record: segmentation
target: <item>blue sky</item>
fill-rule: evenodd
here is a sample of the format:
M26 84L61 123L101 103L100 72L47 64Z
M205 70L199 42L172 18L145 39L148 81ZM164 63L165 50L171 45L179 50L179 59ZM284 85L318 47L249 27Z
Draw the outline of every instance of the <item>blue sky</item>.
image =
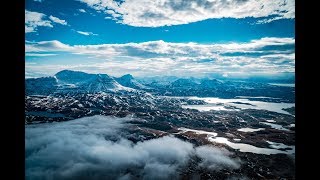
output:
M192 0L188 1L170 0L124 0L120 1L106 0L26 0L25 12L26 50L26 77L35 77L52 75L63 69L70 69L96 73L106 73L117 76L128 73L138 76L171 75L182 76L207 76L211 74L220 74L226 76L242 76L294 74L295 20L295 5L293 0L276 0L272 1L246 0Z

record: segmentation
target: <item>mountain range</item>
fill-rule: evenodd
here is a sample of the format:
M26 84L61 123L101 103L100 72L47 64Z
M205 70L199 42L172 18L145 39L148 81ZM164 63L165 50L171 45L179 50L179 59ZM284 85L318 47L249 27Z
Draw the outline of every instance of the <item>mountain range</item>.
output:
M65 94L93 94L102 92L109 93L127 94L128 93L150 93L155 95L176 96L190 96L209 97L232 98L239 96L265 96L283 99L289 102L294 102L295 92L293 87L284 87L272 85L267 83L259 82L233 81L204 78L177 78L171 77L158 79L154 78L137 79L132 76L133 75L127 74L120 77L115 77L104 74L91 74L79 71L63 70L50 77L46 77L26 79L26 95L42 95Z

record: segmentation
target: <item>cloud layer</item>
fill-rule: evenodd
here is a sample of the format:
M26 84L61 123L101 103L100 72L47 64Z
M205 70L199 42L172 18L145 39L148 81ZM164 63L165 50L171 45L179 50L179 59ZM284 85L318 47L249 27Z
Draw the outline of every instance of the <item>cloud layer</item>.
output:
M109 0L79 0L99 12L107 14L109 18L126 25L141 27L156 27L186 24L203 20L217 18L244 18L248 17L259 18L266 18L265 23L281 19L295 19L295 0L230 0L190 0L186 1L180 0L155 0L151 1L147 0L125 0L121 1Z
M229 157L230 153L226 150L207 146L194 147L191 143L186 142L170 136L145 141L134 144L130 141L124 138L125 133L120 130L127 127L126 123L131 118L116 118L100 116L93 116L62 123L50 124L30 125L26 126L26 179L80 179L116 179L132 179L133 177L141 179L160 179L177 178L179 175L179 169L184 168L192 157L198 156L201 160L199 167L205 168L216 171L225 168L239 168L239 162Z
M78 33L86 36L93 35L98 35L91 32L79 31L75 31Z
M87 12L83 9L78 9L79 12L85 13Z
M57 23L63 25L67 25L67 22L64 20L58 18L51 15L50 14L49 18L52 22Z
M62 43L58 41L26 42L26 52L34 54L39 53L70 53L85 57L90 63L90 59L96 59L101 60L96 63L92 63L73 65L68 65L68 59L65 65L50 67L56 70L54 73L64 68L87 71L93 73L102 72L114 74L115 72L130 73L140 76L155 75L185 75L196 76L214 73L229 74L236 73L271 73L294 73L295 55L295 40L292 38L272 38L268 37L250 41L251 42L237 43L233 42L229 43L212 44L186 43L173 43L161 41L152 41L140 43L112 44L88 45L70 45ZM27 70L32 70L36 72L42 69L45 70L45 67L27 66ZM111 73L110 69L114 70Z
M44 14L42 13L25 10L25 33L37 32L38 27L46 27L53 28L53 23L57 23L63 25L67 25L67 22L64 20L58 18L51 15L48 17Z

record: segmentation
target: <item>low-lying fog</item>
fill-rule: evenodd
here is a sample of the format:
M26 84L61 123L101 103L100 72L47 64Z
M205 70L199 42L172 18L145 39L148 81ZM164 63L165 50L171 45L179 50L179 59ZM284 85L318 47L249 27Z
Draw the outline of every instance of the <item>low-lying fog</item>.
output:
M123 118L100 116L92 116L65 122L42 124L26 125L26 179L129 179L137 178L146 179L160 179L177 178L181 169L186 167L191 158L197 157L202 160L197 164L198 168L207 168L213 171L218 171L224 168L239 168L241 162L237 159L230 158L231 153L225 149L217 148L210 146L202 146L196 147L190 143L171 136L167 136L159 138L136 143L129 141L126 137L126 128L131 126L129 117Z

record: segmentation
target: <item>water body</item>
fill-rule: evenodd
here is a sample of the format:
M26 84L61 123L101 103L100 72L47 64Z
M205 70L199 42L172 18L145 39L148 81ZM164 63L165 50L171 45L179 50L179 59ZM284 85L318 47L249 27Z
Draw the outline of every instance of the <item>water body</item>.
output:
M254 109L265 110L279 113L283 114L292 115L288 112L283 110L284 109L293 107L296 105L293 103L285 103L281 102L281 103L268 102L256 101L252 101L248 99L223 99L210 97L206 98L198 97L189 97L190 99L197 100L202 100L208 103L209 104L203 105L193 105L181 106L184 108L196 109L202 111L218 110L216 111L223 110L233 111L237 110L235 109L236 108L240 109ZM224 108L227 107L231 107L229 106L236 107L234 108Z
M265 122L261 122L259 123L267 125L274 129L286 131L290 131L290 130L285 128L281 125L276 124L272 123Z
M265 141L269 143L271 148L278 149L287 149L286 151L291 154L295 154L295 146L289 146L282 143L278 143L269 141Z
M52 113L45 111L29 111L31 112L26 112L27 115L39 116L44 117L58 118L59 117L65 117L65 115L60 113Z
M257 99L282 99L280 98L269 97L263 96L252 97L250 96L236 96L236 98L244 98Z
M262 148L258 147L248 144L240 143L236 143L230 142L227 138L221 137L209 137L208 140L212 142L218 143L225 144L230 147L238 150L241 152L248 152L258 154L264 154L268 155L273 154L281 154L279 153L286 154L293 154L295 153L295 149L293 148L290 149L292 150L279 150L281 145L277 144L278 145L271 144L270 148ZM274 148L275 147L277 148ZM272 149L273 148L275 149Z
M183 128L178 128L178 130L182 131L178 133L193 132L197 134L206 134L210 137L216 137L217 135L218 134L214 132L210 132L201 130L190 129L182 127Z
M276 143L269 141L265 141L270 144L269 148L262 148L254 146L249 144L241 143L236 143L230 142L227 138L223 137L217 137L217 133L213 132L204 131L200 130L190 129L182 127L177 129L181 131L177 134L188 132L193 132L197 134L207 134L207 139L211 142L219 143L221 144L225 144L230 147L238 150L241 152L248 152L258 154L264 154L268 155L273 154L280 154L278 153L287 154L294 154L295 152L295 146L288 146L281 143ZM239 141L242 139L232 139L235 141Z
M290 87L295 87L295 84L287 83L268 83L271 85L277 86Z
M208 104L204 104L206 105L183 105L182 108L189 109L195 109L201 111L208 111L212 110L219 111L223 110L224 111L234 111L234 109L226 109L224 106L220 105Z
M241 128L236 131L247 132L254 132L258 131L265 130L265 128L258 128L256 129L252 128Z
M290 124L289 127L295 127L295 124Z
M265 120L270 123L275 122L277 121L274 120Z

